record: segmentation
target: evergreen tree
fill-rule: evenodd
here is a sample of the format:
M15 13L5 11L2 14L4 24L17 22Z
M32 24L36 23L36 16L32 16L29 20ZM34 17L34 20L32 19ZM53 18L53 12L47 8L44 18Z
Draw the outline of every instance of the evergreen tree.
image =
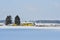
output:
M6 19L5 24L7 25L12 23L11 16L7 16Z
M15 24L20 25L20 19L18 15L15 17Z

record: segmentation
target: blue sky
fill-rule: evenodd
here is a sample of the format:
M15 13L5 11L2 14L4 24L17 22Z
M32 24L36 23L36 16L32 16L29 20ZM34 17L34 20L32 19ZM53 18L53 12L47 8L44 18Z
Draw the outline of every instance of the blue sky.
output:
M60 20L60 0L0 0L0 20L2 20L6 18L7 15L11 15L13 20L16 15L19 15L21 19L22 20L24 21L27 20L28 21L28 20L41 20L44 19L45 20L45 19L50 19L50 20ZM28 19L28 20L27 19Z
M56 29L52 30L54 29L0 29L0 40L60 40L60 30L59 29L55 30Z

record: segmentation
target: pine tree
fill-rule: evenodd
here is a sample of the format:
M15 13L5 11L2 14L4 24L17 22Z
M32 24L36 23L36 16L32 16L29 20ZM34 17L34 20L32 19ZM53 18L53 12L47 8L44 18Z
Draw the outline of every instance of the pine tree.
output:
M15 17L15 23L16 25L20 25L20 19L18 15Z
M12 23L11 16L7 16L6 19L5 24L7 25Z

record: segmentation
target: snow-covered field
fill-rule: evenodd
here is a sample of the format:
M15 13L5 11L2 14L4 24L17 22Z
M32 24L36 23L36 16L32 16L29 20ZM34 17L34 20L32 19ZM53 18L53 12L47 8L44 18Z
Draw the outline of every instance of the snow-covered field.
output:
M30 26L0 26L0 29L60 29L60 27L42 27Z
M0 26L0 29L60 29L60 24L56 24L55 26L53 25L48 25L50 24L46 25L42 24L45 26L6 26L5 24L1 23L0 24L0 25L4 25L2 26Z

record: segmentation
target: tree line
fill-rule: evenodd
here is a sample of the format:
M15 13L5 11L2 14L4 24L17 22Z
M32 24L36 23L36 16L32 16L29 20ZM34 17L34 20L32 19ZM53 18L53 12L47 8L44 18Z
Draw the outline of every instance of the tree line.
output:
M5 21L5 25L13 24L12 23L12 17L11 16L7 16ZM20 19L18 15L17 15L14 20L14 24L19 25L20 25Z

